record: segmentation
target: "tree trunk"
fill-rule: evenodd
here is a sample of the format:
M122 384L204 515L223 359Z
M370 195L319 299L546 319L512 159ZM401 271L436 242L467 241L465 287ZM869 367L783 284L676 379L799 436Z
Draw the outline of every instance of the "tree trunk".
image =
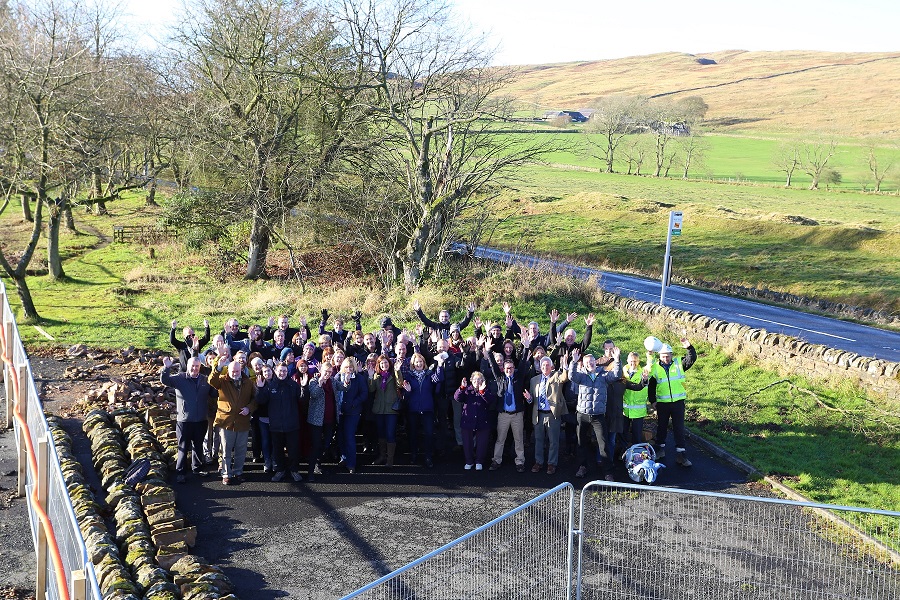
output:
M20 197L22 205L23 219L27 222L32 222L34 221L31 210L30 203L30 197L26 194L20 194Z
M430 229L428 214L424 214L420 219L418 226L410 238L405 251L400 254L404 277L404 285L409 293L417 289L429 265L425 251Z
M59 239L60 225L62 218L62 205L57 205L49 206L48 215L48 274L52 280L58 280L65 277L59 252Z
M108 215L108 210L106 206L105 202L97 202L94 206L94 214L98 216L103 216Z
M73 212L70 204L68 202L63 210L64 220L66 230L75 233L77 233Z
M809 188L811 190L816 190L818 189L819 179L819 174L817 173L813 175L813 177L812 182Z
M33 322L40 321L40 317L35 306L29 289L27 285L26 276L23 272L22 277L13 277L16 285L17 294L22 304L25 320Z
M271 243L270 236L265 223L265 218L258 210L254 212L250 236L249 255L245 279L257 279L266 277L265 271L267 254Z
M155 200L155 196L157 189L156 177L151 180L151 181L148 193L145 199L145 204L148 206L159 206Z
M788 169L787 174L785 187L790 189L792 178L792 171Z
M98 165L92 168L91 177L91 186L89 196L92 199L101 197L102 194L101 171Z

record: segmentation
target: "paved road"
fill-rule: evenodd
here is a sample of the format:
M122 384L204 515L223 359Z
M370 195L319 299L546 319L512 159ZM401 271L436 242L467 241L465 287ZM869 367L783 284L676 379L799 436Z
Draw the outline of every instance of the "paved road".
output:
M888 331L854 323L729 296L672 285L667 288L665 305L715 318L793 336L810 343L820 344L866 356L900 362L900 333ZM598 276L600 288L611 293L646 301L659 303L661 282L644 278L577 266L557 261L538 258L480 246L475 252L476 256L502 262L514 262L531 266L539 264L548 265L579 277Z

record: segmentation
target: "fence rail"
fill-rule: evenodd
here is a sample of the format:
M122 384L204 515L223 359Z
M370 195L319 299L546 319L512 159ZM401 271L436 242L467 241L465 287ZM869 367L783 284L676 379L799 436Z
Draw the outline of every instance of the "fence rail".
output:
M10 307L4 283L0 280L0 354L6 402L5 427L14 429L18 458L18 495L26 497L33 542L36 553L36 600L99 600L101 596L95 572L84 543L65 483L55 445L49 431L32 373L29 359L19 336L14 315Z
M113 225L113 242L125 243L131 241L145 243L150 243L173 238L177 236L177 231L173 228L167 226L147 225Z

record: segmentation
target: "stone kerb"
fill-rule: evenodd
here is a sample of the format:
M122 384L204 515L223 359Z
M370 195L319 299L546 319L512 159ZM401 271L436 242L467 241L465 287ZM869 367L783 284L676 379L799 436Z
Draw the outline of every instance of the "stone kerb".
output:
M722 349L732 356L748 357L760 364L776 368L782 372L822 379L852 379L865 389L889 398L900 398L900 363L867 357L818 344L812 344L791 336L742 325L648 302L620 296L607 292L598 292L601 303L642 321L652 330L668 330L679 336L686 330L689 338L703 340Z

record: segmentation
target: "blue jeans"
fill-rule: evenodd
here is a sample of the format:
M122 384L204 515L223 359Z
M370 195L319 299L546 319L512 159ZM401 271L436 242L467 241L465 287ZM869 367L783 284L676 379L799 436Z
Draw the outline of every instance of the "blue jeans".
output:
M345 459L348 469L355 469L357 460L356 443L355 437L358 425L361 419L361 415L355 415L341 414L340 429L341 450Z
M378 437L384 439L389 443L396 443L396 432L398 416L397 414L374 414L375 418L378 435Z
M423 451L426 459L431 459L433 450L434 419L434 415L433 411L417 413L410 410L407 414L407 426L409 437L410 454L415 455L419 453L419 437L420 429L424 436Z

